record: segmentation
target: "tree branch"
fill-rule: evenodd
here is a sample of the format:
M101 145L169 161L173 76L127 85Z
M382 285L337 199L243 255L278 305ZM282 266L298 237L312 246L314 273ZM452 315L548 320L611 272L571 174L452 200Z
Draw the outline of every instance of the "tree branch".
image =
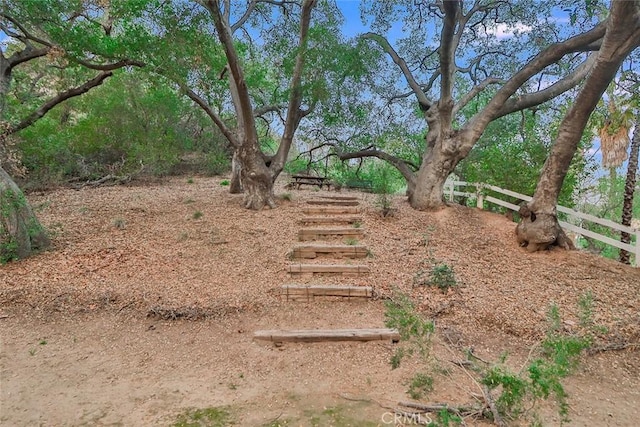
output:
M110 70L105 72L102 72L92 79L83 84L83 85L72 88L59 94L45 103L39 108L16 125L9 128L5 135L9 135L20 131L31 125L44 116L49 111L57 105L68 99L81 95L87 92L91 89L100 85L109 77L113 74Z
M253 141L257 141L257 137L255 123L252 106L243 72L238 55L233 42L231 29L228 22L224 20L218 0L207 0L203 3L212 16L218 37L223 47L228 62L227 66L230 72L230 84L240 132L244 134L242 140Z
M468 93L463 96L460 100L454 107L453 111L453 115L454 115L465 107L473 98L484 90L488 85L494 84L505 83L505 81L501 79L495 78L487 78L471 89Z
M245 12L236 23L231 26L231 32L233 33L243 25L249 18L255 7L258 2L258 0L252 0L249 4L246 11Z
M35 48L32 46L27 46L25 49L15 52L6 60L10 69L20 64L37 58L42 57L47 55L51 49L51 47Z
M403 176L410 187L415 185L416 179L415 173L418 169L418 166L410 162L382 151L372 146L353 152L344 152L337 143L331 142L326 142L312 148L309 152L325 147L333 147L333 153L329 154L329 156L334 155L343 161L351 159L370 157L378 158L387 162L396 168Z
M511 98L503 105L501 109L496 112L494 119L502 117L508 114L538 105L556 97L577 85L581 80L585 78L594 65L596 61L598 54L594 53L587 58L584 62L568 75L546 88L536 92L523 95L515 98Z
M25 39L38 43L45 46L52 47L51 43L32 34L22 25L13 17L5 13L0 13L0 16L10 22L17 28L21 31Z
M74 61L83 66L90 69L104 71L110 71L125 67L130 66L144 67L146 64L140 61L128 59L123 59L114 63L106 64L96 64L91 62L76 58L72 58Z
M434 103L430 100L429 100L425 93L415 79L408 66L405 60L401 58L388 41L389 40L378 34L369 32L360 36L363 38L375 41L391 58L400 68L423 110L428 110Z
M237 147L241 145L233 131L229 129L219 116L215 113L204 99L184 84L176 82L184 93L205 111L205 112L212 120L220 130L232 146Z
M318 0L304 0L300 21L300 29L299 42L295 65L290 85L291 90L287 112L285 127L278 150L271 165L272 170L279 172L283 167L293 139L294 134L303 116L303 112L300 109L302 101L302 93L301 80L305 61L309 30L311 18L311 13Z
M441 76L440 83L441 90L440 97L441 104L449 109L453 106L452 95L452 90L456 72L455 55L459 38L456 34L456 25L458 21L460 13L460 0L443 1L443 6L445 14L443 26L441 33L441 38L439 52L439 59ZM450 126L450 120L443 120L446 127Z
M260 117L268 113L273 112L278 112L284 107L277 105L268 105L257 108L255 108L253 113L255 117Z
M538 54L508 80L498 91L483 110L467 123L463 131L469 134L464 145L464 149L471 149L473 144L486 128L510 97L532 77L550 65L558 61L565 55L583 50L587 46L599 40L604 36L607 26L607 19L591 30L568 39L562 42L552 44Z

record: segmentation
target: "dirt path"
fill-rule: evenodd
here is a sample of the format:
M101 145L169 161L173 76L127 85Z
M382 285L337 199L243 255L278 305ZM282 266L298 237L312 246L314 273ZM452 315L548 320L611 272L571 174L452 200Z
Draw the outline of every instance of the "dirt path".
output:
M256 329L383 327L384 310L381 302L292 304L279 301L276 289L287 281L288 252L297 235L297 223L304 201L322 194L312 191L293 191L293 201L282 200L278 211L250 212L240 209L238 196L228 195L217 178L172 179L154 185L58 191L30 196L43 222L55 232L56 250L0 268L0 425L171 425L185 408L227 407L238 425L386 425L384 415L398 400L406 400L406 382L419 367L412 363L390 370L391 344L382 342L356 343L289 344L279 347L254 341L251 336ZM515 367L522 363L545 329L545 311L551 301L559 305L570 329L576 320L575 302L588 289L594 296L594 320L609 327L611 339L629 343L638 342L640 327L640 271L586 254L557 252L528 255L515 246L512 224L503 217L471 209L453 207L433 214L411 211L401 199L394 201L399 215L386 221L375 213L374 195L363 195L368 244L374 256L363 260L373 270L368 278L349 278L341 282L371 286L383 297L396 287L412 294L427 315L435 316L438 333L434 351L442 372L428 401L468 402L474 386L452 364L451 349L472 347L480 357L495 361L506 350ZM640 359L636 350L589 355L569 382L572 425L635 426L640 416ZM461 288L445 294L426 286L413 287L427 260L433 258L454 267ZM545 409L546 425L559 424L551 408ZM194 319L167 320L170 315Z

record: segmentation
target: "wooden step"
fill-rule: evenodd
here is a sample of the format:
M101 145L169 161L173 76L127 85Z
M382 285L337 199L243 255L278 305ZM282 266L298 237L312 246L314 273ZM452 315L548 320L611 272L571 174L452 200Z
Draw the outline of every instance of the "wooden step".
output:
M397 343L400 339L400 335L398 331L394 329L379 328L381 329L350 329L306 330L262 330L254 332L254 339L276 342L324 342L347 341L361 341L390 340Z
M326 199L322 200L309 200L305 203L312 205L323 205L344 206L357 206L361 203L356 200L331 200Z
M318 198L322 199L335 200L358 200L359 198L355 196L321 196Z
M303 208L303 213L309 215L315 215L319 214L324 215L355 214L357 214L361 212L359 207L353 206L311 206Z
M370 299L373 295L373 291L371 287L359 286L329 285L283 285L280 292L282 299L287 301L306 302L310 302L316 300L338 299L361 300Z
M312 259L322 255L330 255L335 257L358 258L365 258L368 254L368 250L366 246L360 245L330 245L310 244L308 245L298 245L293 248L292 253L292 258L297 258Z
M300 241L305 241L319 239L329 237L359 238L364 237L364 231L362 228L346 227L338 227L334 228L301 228L298 235Z
M358 276L367 274L370 272L370 268L366 265L335 264L293 264L288 266L287 272L293 275L300 274L333 275L353 275Z
M325 224L333 225L346 224L355 224L362 223L363 219L359 216L333 216L329 217L306 217L299 220L298 222L302 224L314 224L318 225Z

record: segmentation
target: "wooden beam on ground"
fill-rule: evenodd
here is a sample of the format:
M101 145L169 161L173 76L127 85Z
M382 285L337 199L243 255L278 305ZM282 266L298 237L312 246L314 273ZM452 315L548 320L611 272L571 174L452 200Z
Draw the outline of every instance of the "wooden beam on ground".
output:
M398 331L394 329L379 328L381 329L345 329L323 330L259 330L254 333L254 339L276 342L324 342L347 341L364 341L389 340L396 342L400 340L400 335Z
M291 274L304 274L306 273L324 275L353 275L358 276L370 273L370 268L366 265L354 265L346 264L348 265L332 264L293 264L288 266L287 271Z
M360 198L353 196L320 196L321 199L338 200L357 200Z
M328 224L332 225L347 224L357 224L363 222L363 218L359 216L333 216L329 217L307 217L301 218L298 222L302 224L313 224L317 225Z
M347 299L352 300L363 300L373 298L373 291L372 287L364 286L323 285L283 285L280 290L280 294L283 300L287 301L304 302L311 302L317 300Z
M323 205L344 206L357 206L361 203L356 200L328 200L324 199L326 200L309 200L305 203L312 205Z
M367 256L369 252L366 246L362 245L333 245L311 244L306 245L298 245L293 248L292 253L292 258L297 258L312 259L324 255L328 255L336 257L357 258L363 258Z
M309 215L314 215L321 214L328 215L351 214L358 214L361 212L359 207L353 206L311 206L303 208L303 213Z
M298 235L300 241L305 241L324 238L325 237L334 237L357 238L364 237L364 231L362 228L346 227L341 228L338 227L334 228L301 228Z

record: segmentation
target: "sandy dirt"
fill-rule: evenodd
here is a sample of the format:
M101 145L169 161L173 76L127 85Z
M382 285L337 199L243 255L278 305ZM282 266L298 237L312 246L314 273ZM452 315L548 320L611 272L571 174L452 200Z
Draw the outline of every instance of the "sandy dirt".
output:
M388 412L405 399L408 379L423 367L415 359L392 371L389 362L395 346L389 342L288 344L278 346L253 340L253 332L260 329L345 328L384 327L384 301L396 290L411 294L424 314L437 322L433 351L435 388L423 401L469 404L480 389L457 364L469 348L481 359L495 361L506 351L510 367L521 368L547 328L546 313L551 302L559 305L568 333L578 325L577 300L588 291L594 296L594 321L609 331L596 342L601 348L626 347L585 355L576 373L566 380L572 426L637 426L640 418L640 270L584 253L559 251L528 254L515 243L513 223L503 216L455 205L437 212L415 212L401 196L394 199L395 217L382 219L377 210L375 194L341 192L359 197L366 237L361 241L373 254L361 261L372 269L369 277L289 277L286 271L307 201L330 193L311 190L285 190L286 177L279 183L277 194L289 194L293 200L280 199L278 209L253 212L240 208L241 196L228 194L220 178L178 177L150 183L79 190L63 189L28 196L42 222L53 232L54 249L32 258L0 266L0 426L172 425L187 408L226 407L236 426L310 425L363 426L390 425ZM278 287L292 283L372 285L378 298L368 302L330 302L296 303L280 301ZM417 285L432 260L453 267L459 285L445 294L430 286ZM544 425L561 424L552 406L542 405ZM469 418L465 425L491 425Z

